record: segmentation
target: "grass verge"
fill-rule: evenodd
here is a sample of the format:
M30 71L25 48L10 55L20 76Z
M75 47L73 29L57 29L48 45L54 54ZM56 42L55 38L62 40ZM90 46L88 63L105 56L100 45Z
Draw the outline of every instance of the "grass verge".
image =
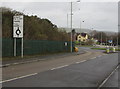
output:
M106 48L92 48L90 49L101 50L106 50ZM116 51L120 51L120 49L116 49ZM112 50L112 48L109 49Z
M91 45L76 45L76 47L94 47Z

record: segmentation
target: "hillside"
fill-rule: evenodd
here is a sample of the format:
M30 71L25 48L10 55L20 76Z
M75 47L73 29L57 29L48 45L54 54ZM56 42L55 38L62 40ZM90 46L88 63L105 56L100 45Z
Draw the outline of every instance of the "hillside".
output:
M82 29L78 28L72 28L75 29L75 30L77 33L82 32L90 33L91 31L92 30L88 29L80 28ZM66 32L70 32L72 30L69 28L65 28L61 27L60 29L66 30Z
M82 32L84 32L89 34L93 31L95 30L93 30L83 28L79 29L81 28L74 28L72 29L76 29L75 30L77 33ZM117 34L117 32L105 31L101 31L107 34L106 35L110 36L111 35ZM67 31L65 32L70 32L72 30L69 28L60 28ZM96 30L97 32L101 32L97 30Z
M30 16L26 15L23 13L13 10L12 10L9 8L1 7L2 9L2 37L5 38L12 38L13 36L12 37L13 31L13 16L17 13L24 15L24 39L29 39L29 40L33 39L38 40L53 40L68 41L69 39L69 37L66 31L64 30L58 29L57 25L54 24L49 20L45 18L39 18L36 16Z

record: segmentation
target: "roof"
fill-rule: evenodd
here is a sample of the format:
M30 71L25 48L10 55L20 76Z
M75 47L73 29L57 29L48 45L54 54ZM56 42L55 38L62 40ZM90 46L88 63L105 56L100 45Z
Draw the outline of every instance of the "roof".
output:
M80 35L84 37L86 37L87 33L77 33L77 36Z

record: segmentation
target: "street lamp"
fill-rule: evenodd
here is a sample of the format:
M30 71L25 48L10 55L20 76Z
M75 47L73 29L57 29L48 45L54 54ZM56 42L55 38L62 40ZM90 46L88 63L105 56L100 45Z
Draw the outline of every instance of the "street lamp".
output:
M67 22L66 20L67 24L66 26L68 30L69 28L69 15L72 15L68 13L67 14Z
M102 44L102 31L101 33L101 46Z
M68 28L68 16L69 14L67 12L67 30Z
M118 35L117 37L117 47L118 45Z
M81 31L82 22L83 22L85 21L80 21L80 29Z
M93 33L91 34L93 38L94 33L93 30L95 28L91 28L91 29Z
M82 22L85 22L80 20L80 37L81 35L81 31L82 33L81 28ZM80 41L80 46L81 44L81 39Z
M108 40L106 36L106 48L107 46L107 40Z
M71 4L71 53L72 51L72 14L73 16L72 9L72 1Z
M93 28L91 28L91 40L93 37L94 33L93 32Z
M72 1L71 4L71 53L73 49L72 46L72 14L73 16L72 7ZM76 2L80 2L80 0L79 0Z

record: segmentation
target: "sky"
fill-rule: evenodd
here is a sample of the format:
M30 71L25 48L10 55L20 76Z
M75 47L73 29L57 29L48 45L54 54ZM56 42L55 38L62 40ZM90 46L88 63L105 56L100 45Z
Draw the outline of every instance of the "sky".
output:
M110 31L117 32L118 30L118 4L117 0L92 0L88 2L88 0L81 0L81 2L77 2L74 0L73 1L72 5L73 7L73 28L80 28L80 21L81 23L81 28L90 29L102 31ZM58 0L56 3L55 0L52 0L52 2L49 2L46 0L43 2L44 1L30 0L29 2L26 0L18 0L20 1L16 0L14 3L14 0L10 1L12 2L6 2L8 1L4 0L4 2L2 2L2 6L11 8L11 9L23 12L24 13L27 15L36 15L41 18L46 18L50 20L51 22L59 27L67 27L67 13L68 15L68 27L70 27L70 12L71 8L70 3L71 2L63 0L65 1L63 2ZM19 2L16 2L17 1ZM85 22L82 22L83 21Z

